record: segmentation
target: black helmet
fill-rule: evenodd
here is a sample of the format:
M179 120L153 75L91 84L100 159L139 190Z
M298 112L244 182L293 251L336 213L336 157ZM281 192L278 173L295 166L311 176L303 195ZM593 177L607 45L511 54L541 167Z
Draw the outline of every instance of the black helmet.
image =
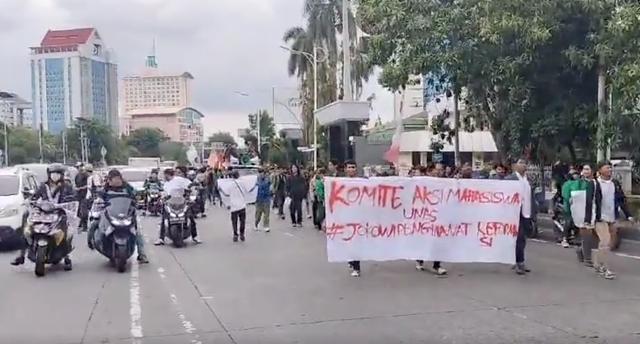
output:
M151 170L151 174L158 174L159 172L158 168L154 168Z
M59 173L63 175L65 174L66 168L63 164L57 163L53 163L47 167L47 174L55 173Z

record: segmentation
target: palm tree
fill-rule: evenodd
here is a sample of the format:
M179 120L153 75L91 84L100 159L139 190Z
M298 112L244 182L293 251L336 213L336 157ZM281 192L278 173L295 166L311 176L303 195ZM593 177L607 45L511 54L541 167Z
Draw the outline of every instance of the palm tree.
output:
M305 0L303 13L307 21L305 27L294 27L285 32L283 39L292 50L313 54L314 45L321 48L327 53L323 61L318 67L318 102L319 108L338 99L338 87L337 74L340 57L340 50L337 35L342 29L342 0ZM303 101L302 114L304 125L303 129L305 142L309 143L308 139L312 136L313 124L312 120L313 112L313 66L307 58L301 54L292 52L288 61L288 72L290 76L294 76L300 80L300 97ZM366 57L366 41L358 42L356 22L352 12L349 16L349 33L352 40L359 43L351 49L355 50L352 74L352 81L358 97L361 95L362 85L372 73L372 69Z

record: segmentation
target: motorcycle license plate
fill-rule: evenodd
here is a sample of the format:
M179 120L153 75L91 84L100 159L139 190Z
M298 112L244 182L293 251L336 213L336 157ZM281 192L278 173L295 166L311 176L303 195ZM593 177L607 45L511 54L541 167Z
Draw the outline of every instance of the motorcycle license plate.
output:
M43 239L39 239L41 240L38 240L38 246L47 246L48 244L47 240Z
M169 222L173 224L176 223L182 223L184 222L184 218L171 218Z

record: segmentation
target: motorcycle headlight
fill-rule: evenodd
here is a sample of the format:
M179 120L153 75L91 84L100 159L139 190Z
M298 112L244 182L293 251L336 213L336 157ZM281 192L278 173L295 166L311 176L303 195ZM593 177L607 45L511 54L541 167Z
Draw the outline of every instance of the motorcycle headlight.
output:
M16 207L8 207L6 208L1 210L0 213L0 218L4 218L11 217L15 216L19 214L19 209Z
M36 225L35 227L34 225L33 231L34 233L45 234L50 232L51 230L52 229L48 226L44 225Z
M130 226L132 223L133 222L132 218L127 218L119 219L111 218L110 221L113 226Z
M191 195L190 198L191 201L195 201L196 199L196 195Z

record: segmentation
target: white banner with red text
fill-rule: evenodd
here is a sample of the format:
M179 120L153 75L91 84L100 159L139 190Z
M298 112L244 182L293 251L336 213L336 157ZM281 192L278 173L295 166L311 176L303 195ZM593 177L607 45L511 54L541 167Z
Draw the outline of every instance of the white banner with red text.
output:
M327 252L329 262L345 262L355 260L388 261L393 260L421 260L463 263L476 262L513 264L515 260L515 244L518 231L522 198L525 190L519 181L435 178L429 177L390 177L370 179L358 178L334 178L326 177L325 185Z

